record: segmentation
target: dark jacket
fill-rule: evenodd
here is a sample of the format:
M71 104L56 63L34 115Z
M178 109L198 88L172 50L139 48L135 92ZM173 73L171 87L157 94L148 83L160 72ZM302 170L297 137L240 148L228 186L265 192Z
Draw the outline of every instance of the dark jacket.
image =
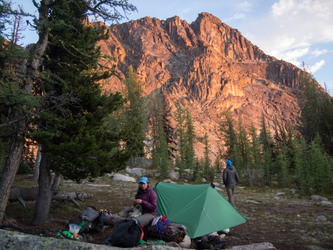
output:
M153 189L152 189L149 185L145 191L143 191L140 187L135 197L135 199L141 199L142 201L141 205L142 207L142 214L149 213L153 214L156 218L157 214L157 195Z
M238 179L239 178L238 175L237 171L234 166L227 166L223 171L223 182L226 187L228 186L237 185Z

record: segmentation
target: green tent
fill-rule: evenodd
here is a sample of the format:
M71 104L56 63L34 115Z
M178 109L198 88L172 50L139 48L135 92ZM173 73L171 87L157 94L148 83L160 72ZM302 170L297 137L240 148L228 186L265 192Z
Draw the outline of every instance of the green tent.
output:
M210 184L200 185L186 185L162 183L160 181L154 188L154 189L158 196L157 210L159 215L164 215L174 223L184 225L190 238L195 238L215 232L230 228L246 222L246 219Z

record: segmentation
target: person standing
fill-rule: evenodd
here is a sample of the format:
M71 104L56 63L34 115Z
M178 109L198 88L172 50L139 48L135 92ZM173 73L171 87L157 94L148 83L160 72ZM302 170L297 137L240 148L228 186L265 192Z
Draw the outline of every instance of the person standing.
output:
M235 188L236 184L237 185L239 177L236 169L233 165L232 167L232 163L229 159L226 163L227 167L223 170L223 182L226 188L229 202L235 207L233 196Z
M136 206L137 204L141 205L142 209L142 215L141 215L135 218L139 221L140 221L143 226L145 226L149 224L151 220L157 216L157 195L155 191L149 186L147 177L141 177L139 181L139 187L136 195L134 200L133 201L133 205Z

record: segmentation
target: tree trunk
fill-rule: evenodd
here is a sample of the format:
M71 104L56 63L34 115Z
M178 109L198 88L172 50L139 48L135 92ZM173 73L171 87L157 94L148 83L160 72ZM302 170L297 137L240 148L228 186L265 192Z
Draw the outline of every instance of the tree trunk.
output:
M0 177L0 193L1 191L0 200L0 224L2 223L5 216L5 211L9 197L12 184L13 184L15 177L17 171L22 157L24 139L20 129L17 129L17 132L13 135L10 146L8 156L5 163L4 168ZM25 129L24 121L19 121L17 127L23 129Z
M52 197L52 179L50 167L50 162L45 152L42 152L42 157L40 166L39 183L39 187L38 198L36 203L34 217L32 223L34 225L44 224L49 223L49 213Z
M52 186L52 191L55 192L57 191L60 185L60 183L62 179L62 176L58 171L55 175Z
M26 117L25 119L21 110L16 113L16 118L18 121L16 125L16 132L13 136L11 141L10 148L6 162L0 178L0 188L1 192L0 199L0 223L2 223L5 215L5 210L7 205L11 187L20 163L22 156L24 140L24 135L26 128ZM26 83L24 90L28 93L30 93L38 71L39 64L47 46L48 38L48 30L46 25L48 21L48 11L51 0L43 0L40 2L39 15L39 40L33 47L29 54L30 58L22 67L22 75L26 76L26 78L22 79L22 86L25 81ZM23 111L27 107L23 107Z
M36 182L38 181L39 175L39 168L41 159L41 155L42 145L40 144L39 143L37 153L35 167L34 165L33 181Z

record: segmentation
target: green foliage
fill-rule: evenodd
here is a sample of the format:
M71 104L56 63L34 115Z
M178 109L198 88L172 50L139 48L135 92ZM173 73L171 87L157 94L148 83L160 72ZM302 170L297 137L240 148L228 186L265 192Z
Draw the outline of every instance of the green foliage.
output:
M199 160L196 157L194 164L194 175L193 175L195 183L201 183L202 181L203 176L204 178L204 166L203 159Z
M192 120L191 114L189 110L186 110L185 129L185 168L192 170L193 170L195 154L194 149L194 142L196 135L195 136L194 126Z
M18 168L17 174L32 174L33 172L33 170L30 165L23 161L22 160L19 166L19 170Z
M165 124L166 120L162 118L165 117L165 108L161 101L161 95L156 95L155 99L152 106L152 112L151 119L153 144L152 151L152 157L155 164L158 168L159 174L160 172L163 177L167 176L170 163L168 145L165 128L167 125Z
M221 173L221 170L222 172L224 166L223 165L221 161L222 161L222 154L223 156L222 150L220 147L219 150L215 159L214 166L216 174L217 173Z
M282 145L279 152L278 157L278 163L279 167L278 178L279 186L282 187L288 187L290 183L289 182L290 177L289 168L290 159L288 156L288 148L284 145Z
M307 195L313 193L328 193L333 189L332 163L332 159L327 153L319 133L308 145L305 139L299 136L297 131L287 122L284 127L281 122L275 121L274 128L275 133L273 140L263 115L259 136L257 136L256 129L252 126L250 129L250 137L247 136L247 132L244 127L240 124L237 131L233 127L234 122L226 112L226 118L222 123L221 129L224 136L227 153L224 155L225 159L231 159L238 170L237 166L244 166L242 175L245 180L244 183L251 186L261 184L256 181L260 179L263 184L270 186L277 176L278 185L281 187L289 187L295 185L300 188L302 193Z
M35 93L42 93L42 100L44 111L36 120L37 131L34 131L29 135L43 145L43 151L47 153L53 171L61 173L64 177L78 181L87 177L92 178L125 166L125 161L129 158L121 154L115 149L119 147L120 137L115 137L103 127L104 118L109 114L114 112L124 103L121 94L102 94L98 81L109 77L110 73L99 68L100 49L95 47L96 42L107 37L104 29L91 26L85 26L83 22L87 9L81 5L78 9L76 2L67 1L60 5L54 5L49 18L49 25L51 29L48 46L44 57L44 70L41 75L41 80L35 88Z
M185 111L178 101L176 104L175 122L176 120L176 132L177 132L176 136L178 143L178 160L175 165L179 168L179 173L181 178L183 175L183 171L186 167L185 158L186 136L185 138Z
M195 172L194 168L195 162L194 141L196 136L195 133L192 119L190 111L188 109L184 109L178 101L176 104L175 122L176 120L176 134L178 149L178 161L176 165L178 166L179 170L180 177L183 177L183 173L184 169L190 169L194 174Z
M145 105L145 100L143 97L143 93L141 85L139 81L135 79L133 68L131 65L127 71L127 75L125 80L126 92L126 97L128 102L125 108L124 113L126 130L124 135L126 143L126 149L131 151L132 159L139 156L142 157L144 154L144 150L145 144L144 142L146 138L145 134L145 130L147 126L147 111Z
M209 156L210 148L208 137L208 135L205 131L204 139L203 142L205 147L204 148L204 152L203 163L203 168L204 176L207 180L212 181L214 180L214 170L215 169L211 168L211 161Z
M305 76L303 76L302 80L301 78L302 89L300 93L301 106L302 110L301 114L302 124L300 130L303 135L309 144L318 134L321 138L324 146L327 153L331 156L333 156L333 102L332 97L327 94L328 93L322 91L316 81L312 78Z

